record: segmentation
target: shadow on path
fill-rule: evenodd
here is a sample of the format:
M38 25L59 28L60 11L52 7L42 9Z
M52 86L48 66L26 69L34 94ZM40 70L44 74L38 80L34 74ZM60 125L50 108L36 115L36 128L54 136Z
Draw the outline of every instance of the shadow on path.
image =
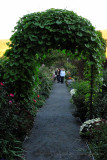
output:
M24 143L25 154L26 160L91 160L91 159L87 152L87 147L84 141L80 138L79 133L79 129L80 123L72 116L73 106L69 101L71 97L69 93L65 84L55 83L54 84L50 96L47 100L45 105L39 110L35 119L34 126L31 131L29 137Z

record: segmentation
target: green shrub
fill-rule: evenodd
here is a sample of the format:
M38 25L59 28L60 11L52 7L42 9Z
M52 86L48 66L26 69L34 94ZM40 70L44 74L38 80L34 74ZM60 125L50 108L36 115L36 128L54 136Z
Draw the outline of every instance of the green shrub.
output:
M3 121L0 121L0 158L4 158L9 160L13 160L18 157L22 157L22 152L23 154L22 148L22 144L25 137L29 132L33 125L34 118L37 112L38 108L42 107L44 105L46 97L47 98L48 97L53 83L52 82L52 74L50 70L49 72L49 69L44 67L43 70L41 67L39 75L39 82L35 81L36 83L36 85L34 87L32 97L30 97L30 101L25 99L22 104L19 102L15 96L16 96L12 90L11 85L7 85L7 83L1 82L0 83L0 119ZM43 95L43 93L47 93L47 95Z
M16 139L16 137L12 134L8 133L8 137L6 136L5 138L1 138L0 136L0 158L4 160L14 160L15 158L17 159L24 160L22 156L23 155L22 142Z
M102 89L99 93L98 91L94 97L93 105L94 111L93 110L94 114L95 117L107 118L107 69L103 71L103 82Z
M88 141L88 145L89 143L90 148L95 159L96 160L106 160L107 158L107 121L103 119L96 118L96 119L89 120L85 122L84 123L81 127L80 131L81 130L80 134L81 132L82 137L86 138Z
M98 93L95 98L93 102L93 106L94 110L93 111L94 117L96 117L107 118L107 93L101 93L103 92L99 93Z
M4 68L4 64L5 58L3 57L4 58L0 58L0 81L3 82L4 82L4 81L3 77L5 72Z
M75 104L75 109L76 107L74 114L74 116L79 117L80 117L80 118L82 122L86 120L89 106L89 83L86 81L81 81L77 82L73 82L75 83L71 84L72 88L76 89L76 93L72 96L73 103Z
M106 93L107 95L107 69L103 71L103 84L102 88L103 90L103 94L105 94Z
M8 87L7 89L6 83L0 82L0 119L3 121L0 121L0 158L5 158L9 160L13 160L17 157L21 156L22 152L22 142L24 139L26 134L28 133L32 126L34 119L33 115L31 112L32 108L29 107L25 105L25 106L15 101L15 96L13 92L11 93L8 92Z
M93 129L93 131L95 135L94 139L91 140L91 142L89 142L89 145L93 155L95 159L96 160L107 160L107 123L106 125L102 125L97 129Z
M70 76L71 79L71 72L66 72L65 79L68 80Z
M45 96L43 97L48 98L50 93L53 82L52 81L52 72L50 71L49 70L47 67L42 67L42 69L41 67L38 75L40 80L39 86L40 85L41 90L40 91L40 95Z

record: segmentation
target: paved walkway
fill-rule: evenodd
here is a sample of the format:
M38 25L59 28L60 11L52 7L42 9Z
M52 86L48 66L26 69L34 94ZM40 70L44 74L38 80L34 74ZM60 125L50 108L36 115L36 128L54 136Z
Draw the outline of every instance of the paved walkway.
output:
M87 147L84 141L80 138L79 133L79 128L80 124L72 115L73 110L74 110L73 106L70 102L70 95L65 84L55 83L51 92L50 96L47 100L45 105L40 109L35 119L34 126L30 133L29 138L25 141L24 146L26 152L25 156L27 160L91 160L91 159L88 155L87 151Z

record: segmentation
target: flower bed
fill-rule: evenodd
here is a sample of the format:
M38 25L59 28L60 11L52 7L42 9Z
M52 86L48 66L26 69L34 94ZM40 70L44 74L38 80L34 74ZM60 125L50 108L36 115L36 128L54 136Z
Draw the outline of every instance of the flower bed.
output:
M88 143L89 146L95 159L96 160L106 160L107 158L107 151L106 153L107 149L107 120L99 118L94 118L96 119L89 120L83 123L81 127L80 125L80 134L82 137L87 139Z
M16 95L12 89L9 85L3 82L0 82L0 119L2 119L2 121L0 123L0 158L4 160L19 160L24 159L23 156L23 151L22 147L24 139L29 132L33 125L34 119L39 108L43 106L47 97L48 97L53 83L51 77L52 79L51 70L49 73L49 69L43 68L41 69L45 71L41 73L40 73L39 77L40 79L36 84L34 87L32 96L30 98L30 95L28 100L26 99L21 103L19 102L21 101L16 98Z

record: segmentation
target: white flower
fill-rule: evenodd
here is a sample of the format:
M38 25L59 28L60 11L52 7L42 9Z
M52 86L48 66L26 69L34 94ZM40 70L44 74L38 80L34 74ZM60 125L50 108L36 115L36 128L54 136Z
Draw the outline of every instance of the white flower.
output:
M71 89L70 94L71 94L71 98L76 92L76 89Z
M102 120L100 118L96 118L94 119L85 121L82 125L81 127L80 125L80 134L85 131L87 130L88 132L88 129L92 127L92 126L95 122L100 122ZM96 124L98 125L100 123Z

